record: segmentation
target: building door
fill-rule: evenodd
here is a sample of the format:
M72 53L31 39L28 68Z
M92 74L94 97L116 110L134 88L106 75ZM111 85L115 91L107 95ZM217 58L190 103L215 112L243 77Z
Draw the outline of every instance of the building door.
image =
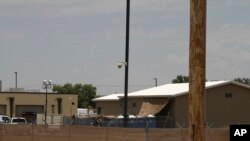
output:
M44 106L42 105L17 105L16 108L16 116L19 117L25 117L29 123L35 123L36 121L36 114L42 114L44 111Z
M6 105L0 105L0 115L6 115Z

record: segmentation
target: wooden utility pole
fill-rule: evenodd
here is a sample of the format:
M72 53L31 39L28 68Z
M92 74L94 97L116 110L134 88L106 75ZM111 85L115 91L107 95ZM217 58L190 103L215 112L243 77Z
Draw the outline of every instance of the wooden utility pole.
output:
M190 0L190 33L189 56L189 124L188 141L205 141L205 105L204 107L205 99L205 84L206 52L206 0Z

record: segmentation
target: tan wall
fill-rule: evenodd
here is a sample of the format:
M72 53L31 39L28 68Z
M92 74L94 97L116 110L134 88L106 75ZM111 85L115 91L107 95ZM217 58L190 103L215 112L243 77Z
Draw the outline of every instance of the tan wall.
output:
M213 128L218 127L228 127L229 124L244 123L250 123L250 109L249 111L250 103L250 90L246 88L240 87L236 85L230 84L227 85L213 88L206 90L206 106L205 104L206 110L206 117L207 125L213 127ZM181 125L186 125L183 127L187 127L188 119L188 95L184 95L175 98L175 120ZM232 98L226 98L225 95L227 93L232 93Z
M188 95L181 95L183 96L176 97L175 100L175 104L173 104L175 108L174 111L175 111L174 114L176 115L174 115L176 123L178 123L175 125L179 124L181 126L187 127L188 125L187 126L188 120L187 116L188 114Z
M96 108L97 110L99 106L101 109L101 114L106 115L112 115L116 116L124 114L123 113L123 101L104 101L100 102L96 102ZM143 100L144 99L129 99L128 102L128 114L132 114L137 115L139 113ZM133 103L136 103L136 107L133 106Z
M141 109L142 105L142 103L147 99L135 98L131 99L133 98L129 98L128 101L128 114L133 115L138 115ZM133 106L133 104L136 104L136 106Z
M3 141L17 141L15 140L22 141L146 141L144 140L153 141L188 141L188 130L183 128L184 129L154 129L146 130L142 128L116 128L98 127L76 126L47 126L17 125L13 126L9 125L1 125L0 132L0 140ZM229 129L207 129L205 133L205 141L229 141Z
M229 123L235 124L239 124L250 123L250 109L249 111L250 103L250 91L249 89L240 87L236 85L229 84L229 85L208 90L207 93L208 93L206 98L207 100L206 108L207 106L206 115L206 119L209 125L214 125L211 127L224 127L228 126ZM225 94L227 93L231 93L232 94L232 98L226 98Z
M96 102L96 109L101 108L101 114L104 115L121 115L122 113L122 107L121 102L117 101L103 101L101 102Z
M96 102L96 108L101 107L102 111L102 113L100 114L107 115L115 115L113 116L122 115L123 113L123 99L119 101L108 101ZM142 107L143 102L147 102L153 104L157 104L157 101L161 100L161 102L164 98L129 98L128 101L128 114L131 115L139 115L140 111ZM164 99L166 99L167 102L167 98Z
M10 103L9 98L12 97L14 98L13 112L14 116L13 114L14 117L16 113L16 106L22 106L20 105L31 106L41 106L45 107L45 98L46 94L44 93L6 93L2 92L1 94L0 92L0 105L5 106L6 106L6 115L9 115L10 117ZM60 98L62 99L62 114L66 116L77 115L78 97L77 95L73 94L54 94L50 93L46 96L48 96L48 104L47 112L49 114L47 115L52 114L52 105L55 105L55 114L58 114L58 108L57 99Z

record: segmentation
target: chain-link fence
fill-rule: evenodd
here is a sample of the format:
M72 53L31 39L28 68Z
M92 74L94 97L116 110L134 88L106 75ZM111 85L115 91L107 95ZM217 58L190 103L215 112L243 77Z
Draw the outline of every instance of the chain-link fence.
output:
M92 117L78 118L67 117L63 117L63 124L66 125L77 125L92 126L90 125L96 126L100 126L119 127L123 127L123 118L116 118L112 117L112 118L101 116L96 116ZM175 121L167 118L165 117L137 117L135 118L129 118L128 122L128 126L131 128L144 128L146 124L151 128L171 128L175 127Z

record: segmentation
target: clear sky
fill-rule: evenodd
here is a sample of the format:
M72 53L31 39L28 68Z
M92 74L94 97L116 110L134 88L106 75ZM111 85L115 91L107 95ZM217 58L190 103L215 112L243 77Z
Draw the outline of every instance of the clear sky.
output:
M97 87L97 95L104 95L114 93L122 93L124 82L124 69L118 69L116 65L118 61L125 61L125 28L126 0L0 0L0 79L3 83L3 89L15 86L15 76L14 72L18 72L18 87L30 89L35 88L40 90L43 79L51 79L55 84L74 83L90 83ZM189 0L131 0L130 46L129 85L129 92L154 86L155 82L152 78L157 77L159 85L169 83L179 74L188 75L189 25ZM207 80L229 80L239 77L249 77L250 63L250 0L207 0L207 37L206 76Z

